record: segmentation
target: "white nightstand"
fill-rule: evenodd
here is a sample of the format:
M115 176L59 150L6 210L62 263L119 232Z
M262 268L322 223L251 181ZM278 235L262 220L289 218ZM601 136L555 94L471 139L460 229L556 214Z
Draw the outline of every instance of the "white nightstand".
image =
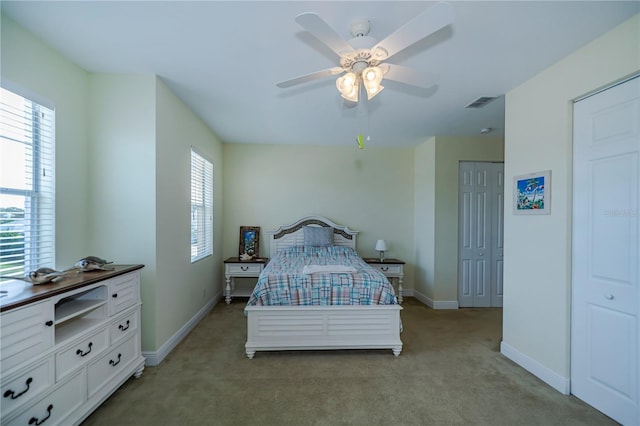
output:
M225 260L224 263L226 286L225 293L225 300L228 305L234 296L241 297L250 297L252 289L243 291L241 290L236 291L234 280L235 277L249 277L258 278L268 260L267 258L260 258L248 261L242 261L237 257L232 257Z
M392 280L396 278L398 283L397 294L399 303L402 304L403 300L403 276L404 274L403 269L405 262L398 259L389 258L382 260L378 258L364 258L365 262L374 268L380 270L384 275Z

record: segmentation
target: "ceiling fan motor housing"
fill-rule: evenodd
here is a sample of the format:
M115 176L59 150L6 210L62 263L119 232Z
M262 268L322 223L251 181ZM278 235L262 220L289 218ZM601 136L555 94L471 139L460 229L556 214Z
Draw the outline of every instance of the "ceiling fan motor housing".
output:
M358 20L352 22L349 27L351 35L355 38L369 35L370 29L370 21L366 20Z

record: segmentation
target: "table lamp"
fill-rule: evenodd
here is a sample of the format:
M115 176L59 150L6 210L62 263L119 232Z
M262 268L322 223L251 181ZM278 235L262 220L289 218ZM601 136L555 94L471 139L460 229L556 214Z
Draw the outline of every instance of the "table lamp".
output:
M387 249L386 243L385 240L378 240L376 244L375 249L380 252L380 261L384 261L384 253Z

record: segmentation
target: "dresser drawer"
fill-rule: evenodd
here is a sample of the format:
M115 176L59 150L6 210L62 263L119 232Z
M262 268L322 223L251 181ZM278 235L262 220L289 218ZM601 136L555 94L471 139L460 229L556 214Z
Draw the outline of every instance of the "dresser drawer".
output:
M53 346L54 336L54 329L53 324L54 316L53 303L49 301L44 301L3 313L0 319L0 363L3 376L13 367L41 354Z
M133 312L114 321L110 327L110 341L112 345L115 344L121 340L127 338L132 335L136 334L138 327L138 323L139 311L137 310Z
M86 386L84 370L81 370L64 384L34 404L21 414L5 424L13 426L36 425L41 424L48 425L62 425L72 423L65 420L80 406L86 401Z
M126 340L122 343L95 362L88 367L88 393L90 398L104 386L112 378L120 372L126 369L131 362L137 357L137 350L136 339L133 335L130 339Z
M397 275L401 274L403 268L402 265L391 265L377 264L373 264L369 266L371 266L376 269L381 271L382 272L386 275Z
M130 273L110 280L110 299L110 315L112 316L126 309L139 303L139 273Z
M225 273L230 275L239 276L245 275L248 276L259 276L262 270L264 265L260 263L254 263L242 264L230 263L225 265Z
M53 357L51 356L33 366L26 369L16 376L7 380L3 376L1 392L2 396L0 407L0 411L3 417L7 417L16 409L30 402L31 402L54 384L54 376Z
M64 350L56 354L56 374L57 380L59 380L96 357L108 347L108 329L105 328L75 343Z

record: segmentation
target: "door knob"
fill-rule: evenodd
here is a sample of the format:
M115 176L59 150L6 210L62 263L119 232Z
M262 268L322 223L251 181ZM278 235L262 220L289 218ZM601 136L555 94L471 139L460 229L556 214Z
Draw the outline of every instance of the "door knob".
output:
M605 298L609 300L613 300L614 299L614 295L612 294L609 294L605 295Z

